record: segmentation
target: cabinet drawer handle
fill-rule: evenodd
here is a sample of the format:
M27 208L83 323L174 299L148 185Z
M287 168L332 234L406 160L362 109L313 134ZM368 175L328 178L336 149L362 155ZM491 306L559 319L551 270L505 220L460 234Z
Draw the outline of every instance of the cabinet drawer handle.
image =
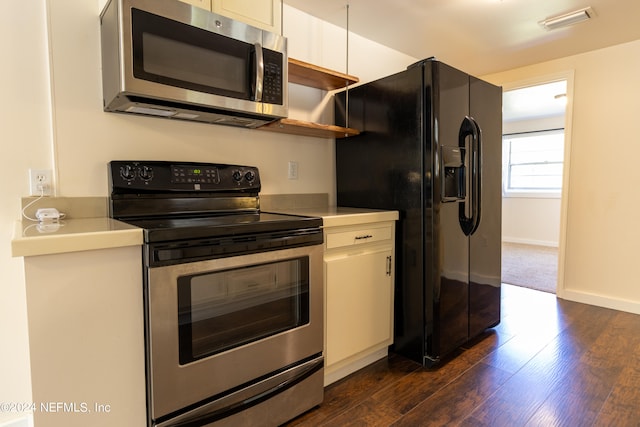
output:
M387 256L387 269L386 274L389 276L391 276L392 262L392 258L391 256Z
M371 235L365 235L361 236L357 236L356 235L355 240L359 240L368 239L374 237Z

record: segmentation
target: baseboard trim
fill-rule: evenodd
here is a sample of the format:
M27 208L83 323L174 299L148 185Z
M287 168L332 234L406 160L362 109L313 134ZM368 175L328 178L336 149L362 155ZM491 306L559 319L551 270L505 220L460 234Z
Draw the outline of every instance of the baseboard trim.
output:
M640 302L619 299L592 293L567 289L562 289L562 291L558 293L558 297L563 299L586 304L627 312L634 314L640 314Z
M523 244L552 247L559 248L559 242L537 240L525 239L506 237L503 236L502 242L506 243Z
M364 352L364 355L358 355L329 367L325 367L324 380L324 385L325 387L381 359L388 355L388 346L385 346L371 353Z

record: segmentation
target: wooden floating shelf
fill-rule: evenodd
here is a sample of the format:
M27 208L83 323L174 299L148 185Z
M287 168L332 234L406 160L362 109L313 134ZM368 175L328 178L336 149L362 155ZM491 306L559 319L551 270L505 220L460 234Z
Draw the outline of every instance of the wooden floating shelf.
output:
M282 119L260 127L257 129L268 131L304 136L318 137L323 138L334 138L339 139L358 135L360 133L357 129L348 128L332 125L326 125L291 119Z
M359 78L298 60L292 58L288 58L288 82L328 91L342 88L359 82ZM355 129L342 127L333 125L327 125L285 118L257 128L261 130L303 136L308 136L322 138L334 138L339 139L358 135L361 132Z
M359 78L357 77L335 71L298 60L292 58L288 58L288 78L289 82L324 90L331 90L343 88L349 85L354 84L359 82Z

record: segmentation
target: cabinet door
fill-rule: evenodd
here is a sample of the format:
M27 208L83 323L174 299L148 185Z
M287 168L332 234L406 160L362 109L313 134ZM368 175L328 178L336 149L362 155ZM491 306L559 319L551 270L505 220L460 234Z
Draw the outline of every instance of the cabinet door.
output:
M211 11L212 7L211 0L180 0L180 1Z
M392 327L391 310L393 286L389 260L392 255L391 248L382 248L356 254L325 258L326 288L326 366L331 365L380 343L392 343Z
M244 22L256 27L262 28L275 33L281 34L281 0L212 0L212 12L219 14Z

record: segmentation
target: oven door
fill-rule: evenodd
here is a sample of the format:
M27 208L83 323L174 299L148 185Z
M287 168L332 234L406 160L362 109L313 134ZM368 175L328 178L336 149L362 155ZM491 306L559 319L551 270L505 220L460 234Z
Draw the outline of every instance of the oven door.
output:
M315 245L169 266L149 268L146 284L147 302L149 403L153 422L159 424L176 416L180 418L200 405L208 405L242 389L251 389L253 384L261 384L270 377L285 376L288 383L294 384L310 373L312 362L322 367L323 335L322 245ZM262 396L267 396L271 391L263 384L255 389ZM282 381L277 380L272 389L282 388ZM297 364L304 367L295 373ZM218 413L225 410L216 404ZM239 404L231 399L230 406Z

